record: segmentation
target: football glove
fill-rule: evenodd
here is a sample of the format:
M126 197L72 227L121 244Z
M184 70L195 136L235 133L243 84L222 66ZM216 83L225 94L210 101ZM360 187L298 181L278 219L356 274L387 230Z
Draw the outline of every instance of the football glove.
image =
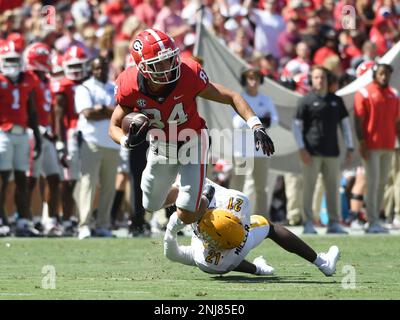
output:
M264 154L267 154L268 156L272 155L275 151L273 142L267 133L265 127L261 126L254 129L254 137L256 146L256 150L259 150L260 148L261 147Z
M147 128L148 128L145 123L138 129L134 127L136 126L132 123L130 126L126 141L125 142L125 147L129 149L132 149L137 146L144 142L146 139L147 132Z

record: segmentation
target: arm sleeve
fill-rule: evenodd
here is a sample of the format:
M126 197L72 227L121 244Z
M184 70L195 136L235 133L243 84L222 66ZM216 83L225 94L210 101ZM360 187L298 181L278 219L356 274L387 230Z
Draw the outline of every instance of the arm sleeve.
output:
M196 95L205 89L209 83L209 79L206 73L199 63L198 63L192 59L188 59L191 61L189 63L191 68L194 72L194 79L193 83L194 87L194 91Z
M349 117L346 117L341 120L340 124L344 139L346 145L348 149L352 149L354 148L353 141L352 133L350 123Z
M292 130L297 144L299 148L300 149L304 149L305 147L302 131L303 129L303 121L297 118L293 120L292 126Z
M364 117L366 114L364 97L363 96L360 92L356 92L355 96L354 97L354 110L355 116L360 117Z
M338 97L338 101L340 116L340 120L343 120L344 118L349 117L349 114L345 106L342 98L340 97Z
M91 98L89 89L82 85L80 85L76 87L74 99L75 99L75 108L77 113L80 113L84 110L93 108L94 104Z
M183 264L193 266L195 266L195 262L194 258L193 249L191 246L179 246L175 235L168 230L167 229L164 238L164 254L169 260Z

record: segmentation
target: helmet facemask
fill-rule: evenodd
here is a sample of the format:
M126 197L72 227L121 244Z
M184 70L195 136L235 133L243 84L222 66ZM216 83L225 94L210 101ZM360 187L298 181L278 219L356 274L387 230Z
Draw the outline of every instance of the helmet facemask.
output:
M172 83L178 80L180 76L180 72L181 60L179 54L179 48L174 49L168 48L167 50L163 50L159 52L157 57L145 60L143 60L139 63L138 68L145 78L149 78L153 82L159 84L167 84Z
M86 61L78 60L80 61L69 61L64 64L64 67L65 75L68 79L76 81L84 79L87 75Z
M21 71L21 59L20 55L16 54L9 54L0 58L0 70L3 75L8 77L14 81L16 81Z

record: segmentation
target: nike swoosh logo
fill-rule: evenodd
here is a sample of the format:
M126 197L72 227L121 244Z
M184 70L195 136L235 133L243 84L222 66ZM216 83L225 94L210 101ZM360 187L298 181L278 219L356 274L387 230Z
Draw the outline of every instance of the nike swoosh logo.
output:
M182 95L178 96L174 96L174 100L176 100L184 96L185 95Z

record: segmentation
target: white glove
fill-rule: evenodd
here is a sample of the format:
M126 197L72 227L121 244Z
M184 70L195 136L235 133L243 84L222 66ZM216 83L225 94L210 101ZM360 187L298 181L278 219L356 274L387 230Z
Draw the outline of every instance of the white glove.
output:
M186 226L178 217L176 212L174 212L170 217L166 228L173 234L175 235Z
M263 257L264 256L260 256L256 258L255 258L253 262L257 269L255 274L258 275L269 275L273 274L274 270L274 269L272 266L268 265L266 261Z

